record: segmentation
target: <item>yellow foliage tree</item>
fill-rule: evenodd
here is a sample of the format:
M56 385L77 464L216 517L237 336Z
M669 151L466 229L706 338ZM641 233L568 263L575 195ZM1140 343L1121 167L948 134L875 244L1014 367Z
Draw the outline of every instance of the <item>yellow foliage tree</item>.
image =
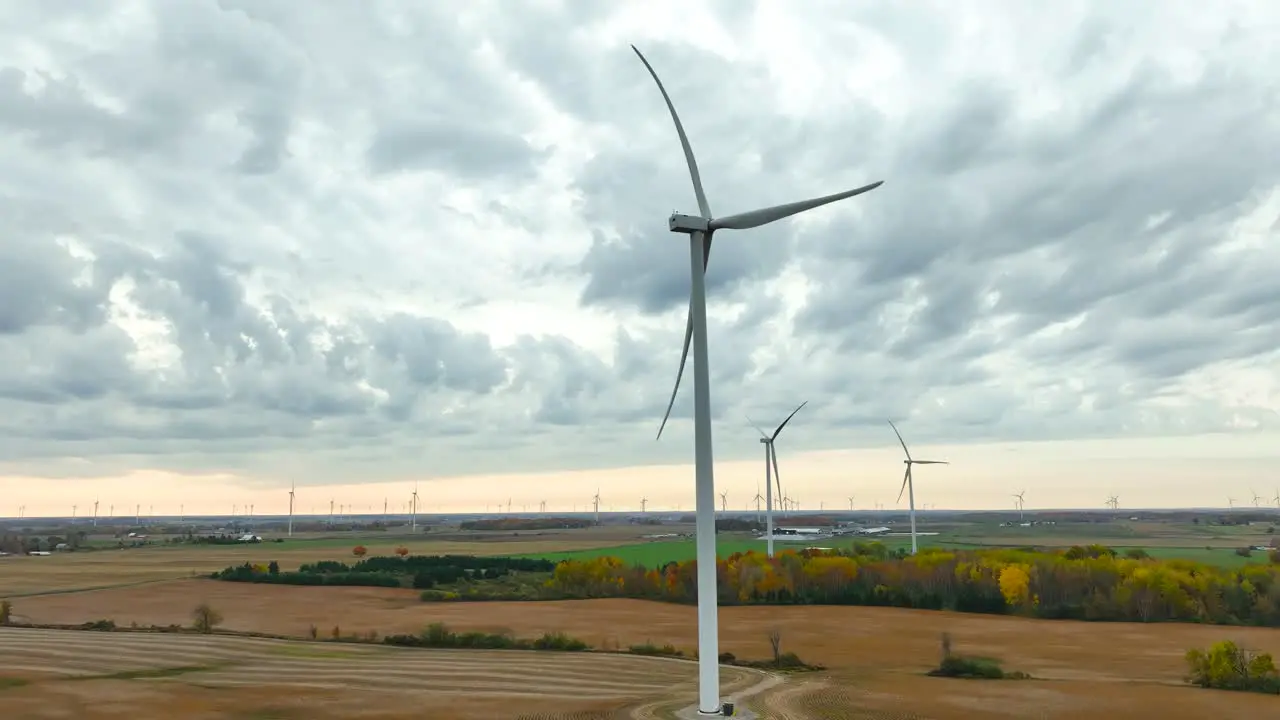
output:
M1029 598L1030 576L1027 570L1023 565L1008 565L1001 569L999 577L999 587L1007 605L1014 607L1024 605Z

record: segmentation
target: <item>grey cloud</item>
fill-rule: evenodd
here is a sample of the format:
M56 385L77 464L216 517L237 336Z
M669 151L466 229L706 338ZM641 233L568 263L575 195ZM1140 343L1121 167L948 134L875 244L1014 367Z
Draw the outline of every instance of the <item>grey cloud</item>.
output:
M695 207L687 171L659 93L628 46L613 5L587 2L452 7L334 2L322 14L299 12L295 2L151 3L151 25L109 20L120 34L109 47L76 32L108 23L101 3L61 7L62 25L32 4L2 11L0 48L13 47L17 27L40 54L0 54L0 155L7 160L0 204L0 455L20 474L77 473L71 455L110 466L306 472L327 481L688 461L691 396L688 377L663 443L652 441L676 369L689 287L688 239L666 232L666 214ZM1154 59L1127 68L1152 50L1120 9L1060 10L1036 80L972 68L952 53L960 9L818 2L794 17L837 51L822 82L861 79L860 51L886 45L923 89L892 98L843 96L809 110L774 106L781 79L752 44L753 4L710 4L735 49L634 32L682 112L714 211L721 215L885 180L883 189L792 223L716 236L707 279L717 448L726 459L758 451L742 415L767 418L811 398L792 450L885 441L884 417L909 420L917 442L1093 436L1223 429L1235 413L1275 427L1262 408L1188 392L1185 378L1227 363L1265 367L1280 342L1274 218L1261 245L1227 251L1233 223L1279 186L1280 121L1263 31L1241 24L1197 76L1174 75ZM537 331L489 311L487 297L510 302L532 288L578 305L541 308ZM423 171L474 203L454 209L407 195ZM1064 101L1056 113L1025 119L1038 89ZM482 259L498 287L454 277ZM469 226L490 232L483 242L445 235ZM613 323L610 338L587 338L602 318ZM1164 15L1144 22L1179 37Z
M410 169L430 169L474 177L482 177L503 174L525 175L531 172L540 156L522 138L480 128L424 122L398 127L382 127L368 149L368 160L373 171L379 173Z

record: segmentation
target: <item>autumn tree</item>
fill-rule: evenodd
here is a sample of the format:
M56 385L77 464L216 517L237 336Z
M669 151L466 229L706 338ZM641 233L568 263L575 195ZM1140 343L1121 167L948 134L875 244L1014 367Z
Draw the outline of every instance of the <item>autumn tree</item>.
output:
M394 551L396 555L403 558L409 554L408 548L404 546L397 546Z
M362 545L357 545L352 549L352 553L355 557L360 558L364 557L368 552L366 547Z
M207 603L202 603L195 608L192 614L194 623L194 627L199 633L210 634L217 626L223 622L223 617Z

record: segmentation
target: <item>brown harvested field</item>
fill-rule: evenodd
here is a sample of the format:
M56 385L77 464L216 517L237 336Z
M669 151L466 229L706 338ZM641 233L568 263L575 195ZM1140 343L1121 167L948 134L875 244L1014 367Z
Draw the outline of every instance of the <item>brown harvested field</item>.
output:
M0 689L3 718L233 718L462 718L567 717L569 713L594 713L604 718L654 697L683 697L691 690L692 666L687 662L616 655L407 649L373 645L325 644L238 637L0 628L0 678L24 678L26 685ZM724 677L726 693L757 684L761 674L735 669Z
M15 556L0 558L0 598L51 592L60 592L191 577L247 562L263 562L264 556L277 560L284 569L295 569L299 564L324 560L351 559L350 548L363 544L371 555L391 555L397 546L404 545L414 554L499 555L517 553L555 552L597 548L633 542L641 530L634 528L592 528L583 530L494 535L474 534L470 540L435 538L429 535L414 539L355 537L350 539L296 540L279 544L273 543L213 546L203 545L153 546L140 548L57 554L45 557Z
M768 656L767 630L776 626L782 633L784 648L831 669L826 681L810 680L771 695L770 702L790 703L797 717L860 717L840 704L882 712L912 712L927 718L1076 718L1090 715L1109 718L1261 718L1277 711L1278 698L1203 690L1182 685L1184 651L1226 638L1280 656L1280 630L1180 624L1089 623L884 608L812 606L772 607L725 607L720 612L722 648L743 658ZM15 601L15 613L38 623L75 623L107 617L121 624L188 624L190 609L205 599L225 615L227 628L302 636L313 623L323 634L336 624L344 632L416 632L429 622L444 622L456 629L508 629L523 637L560 630L602 648L649 642L695 648L695 614L692 607L632 600L610 600L522 603L421 603L413 591L375 588L321 588L256 585L190 580ZM941 680L921 676L937 661L939 635L950 632L957 652L999 658L1007 669L1030 672L1037 680L1000 682Z

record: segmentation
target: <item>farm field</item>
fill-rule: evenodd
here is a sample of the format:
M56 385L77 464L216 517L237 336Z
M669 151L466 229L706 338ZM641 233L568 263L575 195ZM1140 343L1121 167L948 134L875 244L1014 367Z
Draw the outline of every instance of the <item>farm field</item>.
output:
M79 718L381 718L404 717L459 718L559 718L582 712L598 718L655 697L685 696L689 691L692 665L684 661L617 655L464 650L421 650L372 645L326 644L235 637L0 628L0 699L6 719ZM723 684L726 693L756 684L765 676L755 671L734 668L724 673Z
M1184 624L1089 623L886 608L815 606L721 608L721 649L743 658L767 658L769 629L781 631L783 648L828 668L828 672L799 678L756 699L784 718L858 717L853 708L872 713L862 717L980 718L1075 718L1091 715L1110 718L1205 718L1264 717L1275 711L1275 697L1204 690L1183 685L1185 650L1226 639L1280 656L1280 630ZM106 618L121 624L189 624L190 610L204 600L224 614L226 629L304 636L314 624L324 636L332 626L340 626L343 634L417 632L428 622L443 622L456 630L511 631L522 638L560 630L603 649L649 642L693 650L696 640L694 607L632 600L454 603L421 603L412 590L274 586L189 580L14 601L17 616L34 622L73 623ZM1030 672L1036 680L989 682L944 680L922 676L937 660L940 633L950 632L957 652L996 658L1008 669ZM161 643L185 637L155 636Z
M356 535L238 545L158 545L137 548L56 554L48 557L15 556L0 558L0 598L73 591L185 578L222 569L230 565L274 559L286 570L307 562L351 559L350 550L356 545L365 545L371 555L389 555L401 544L415 554L507 555L517 552L560 552L633 542L642 531L633 527L562 531L537 531L518 534L482 535L463 540L428 535L393 537L382 535Z
M694 559L696 552L695 540L690 539L677 540L657 540L576 550L522 553L519 557L541 558L556 561L569 559L582 560L606 555L617 557L626 563L657 567L671 561L686 561ZM1119 552L1138 547L1153 557L1163 559L1187 559L1223 567L1239 567L1250 562L1266 562L1267 558L1260 552L1250 559L1234 553L1240 542L1226 547L1183 546L1146 544L1110 545ZM1068 547L1083 541L1064 542L1059 538L1037 538L1029 535L1017 543L1008 538L998 542L957 541L941 535L918 537L918 544L920 548L967 549L1029 545L1052 547ZM721 557L750 550L763 553L765 544L756 539L731 536L718 538L718 552ZM778 542L774 549L800 549L811 546L831 548L847 548L858 542L868 542L869 538L844 537L800 542ZM909 548L911 539L893 535L873 538L890 549Z

